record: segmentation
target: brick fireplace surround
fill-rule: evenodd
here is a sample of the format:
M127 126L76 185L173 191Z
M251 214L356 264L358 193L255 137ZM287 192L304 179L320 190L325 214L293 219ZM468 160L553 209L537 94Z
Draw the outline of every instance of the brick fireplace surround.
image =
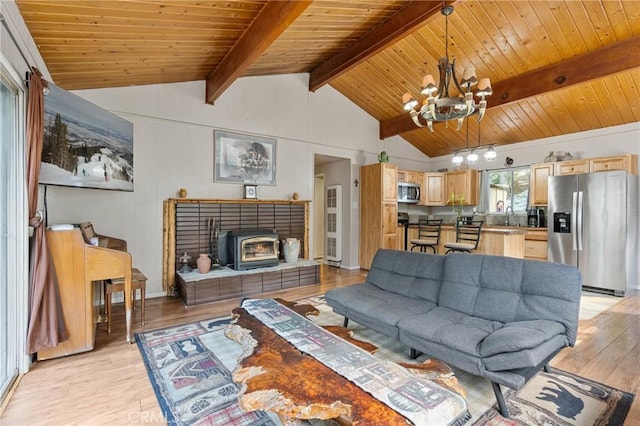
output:
M163 252L163 287L167 292L174 288L188 305L251 295L255 297L263 292L312 284L320 282L319 264L308 260L308 248L309 200L228 200L204 199L169 199L164 201ZM217 247L211 231L211 223L217 223L219 232L227 234L259 229L275 230L278 239L297 238L300 242L300 260L296 263L286 264L280 252L280 265L241 271L235 271L227 267L215 269L206 274L200 274L195 267L195 261L200 253L217 253ZM178 258L186 251L192 258L194 272L183 274L176 272L179 266Z

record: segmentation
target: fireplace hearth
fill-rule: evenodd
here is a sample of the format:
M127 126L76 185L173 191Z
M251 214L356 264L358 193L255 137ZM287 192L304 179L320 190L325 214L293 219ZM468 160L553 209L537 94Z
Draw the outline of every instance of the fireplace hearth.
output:
M227 236L228 251L231 258L230 267L235 270L245 270L264 267L275 266L279 264L279 244L278 235L275 230L237 230L230 232Z

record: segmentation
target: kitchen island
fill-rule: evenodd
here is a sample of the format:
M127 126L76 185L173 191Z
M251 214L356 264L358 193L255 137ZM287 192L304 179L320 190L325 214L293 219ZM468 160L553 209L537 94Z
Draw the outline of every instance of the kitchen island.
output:
M519 258L525 258L525 236L528 228L522 227L510 227L487 225L482 228L478 249L473 252L478 253ZM451 224L443 224L441 230L441 234L438 246L438 254L445 254L446 250L444 247L444 243L456 241L456 232L455 225ZM411 245L410 241L417 238L418 234L418 224L409 224L407 249L411 250ZM404 232L403 227L399 227L398 232L399 248L404 248Z

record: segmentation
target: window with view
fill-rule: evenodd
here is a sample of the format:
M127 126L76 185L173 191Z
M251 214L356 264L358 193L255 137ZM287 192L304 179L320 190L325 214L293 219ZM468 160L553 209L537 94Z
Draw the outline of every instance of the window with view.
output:
M515 168L491 170L487 171L487 177L484 190L489 213L504 213L508 206L511 206L514 212L525 212L528 206L529 184L530 169L528 166Z

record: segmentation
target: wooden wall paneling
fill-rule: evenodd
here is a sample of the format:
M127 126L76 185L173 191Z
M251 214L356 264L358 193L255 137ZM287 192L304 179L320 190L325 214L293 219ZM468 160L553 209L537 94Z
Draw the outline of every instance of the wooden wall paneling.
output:
M263 292L263 274L246 274L241 276L242 282L242 294L248 296L256 294L259 294Z
M286 269L282 270L282 281L281 285L283 289L288 288L298 287L300 283L299 272L297 268L292 269Z
M275 205L258 204L258 220L257 229L275 229Z
M291 208L291 226L290 231L292 236L297 236L293 238L298 238L300 242L300 255L304 258L308 258L307 252L305 231L307 220L305 212L305 206L301 205L292 205ZM300 235L305 236L300 239Z
M318 271L320 266L310 266L304 267L299 268L300 280L300 285L308 285L320 282L320 277Z
M162 284L163 291L168 291L169 289L167 285L168 282L175 283L176 263L176 244L175 237L176 233L175 226L175 211L176 203L171 200L165 200L163 203L163 261Z
M258 222L258 204L240 204L240 229L245 229L250 230L255 229L259 229Z
M291 225L290 210L288 206L276 205L275 208L275 215L274 228L276 229L281 240L287 237L291 232Z
M200 214L198 205L190 204L177 204L175 210L175 242L175 262L185 252L189 253L192 257L192 267L195 266L195 261L198 254L203 252L204 247L201 246L200 225Z
M263 275L263 291L265 292L279 290L281 289L281 271L275 271L273 272L265 272Z
M226 277L220 279L220 298L225 299L242 296L242 278L239 274L238 276Z
M196 261L199 253L210 253L211 231L209 227L211 220L217 220L221 233L235 230L274 229L278 232L279 239L296 238L300 240L302 258L308 259L308 240L309 236L308 225L309 218L308 201L262 200L223 200L201 199L169 199L164 204L163 210L164 221L163 288L168 290L175 282L175 271L181 255L186 252L191 256L191 268L196 268ZM214 252L218 252L215 240L212 245Z
M220 284L221 280L216 278L217 279L209 279L200 281L189 287L193 288L193 293L194 300L199 300L203 303L213 301L220 300Z
M231 203L229 204L221 204L220 207L220 222L221 229L226 231L236 229L241 229L240 214L241 213L240 204Z

